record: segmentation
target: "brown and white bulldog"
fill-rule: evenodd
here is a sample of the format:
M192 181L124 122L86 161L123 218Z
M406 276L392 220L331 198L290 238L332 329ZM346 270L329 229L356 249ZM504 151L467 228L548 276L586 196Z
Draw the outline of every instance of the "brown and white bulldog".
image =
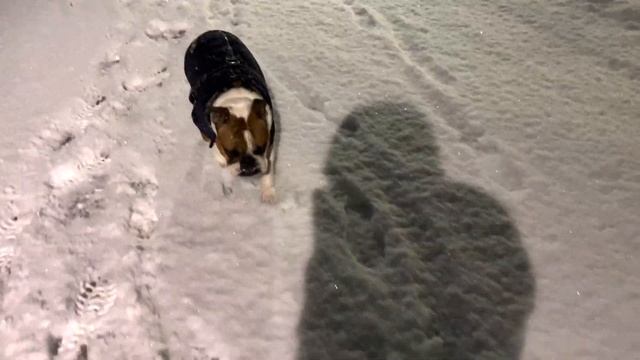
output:
M210 147L214 147L215 158L223 169L222 178L222 188L225 195L231 194L232 189L231 184L235 176L252 176L261 174L261 197L262 201L271 203L275 201L274 175L274 149L275 127L271 97L263 74L256 60L246 46L233 34L218 29L200 34L190 45L186 52L184 68L186 76L191 86L189 100L193 104L192 117L204 140L210 143Z

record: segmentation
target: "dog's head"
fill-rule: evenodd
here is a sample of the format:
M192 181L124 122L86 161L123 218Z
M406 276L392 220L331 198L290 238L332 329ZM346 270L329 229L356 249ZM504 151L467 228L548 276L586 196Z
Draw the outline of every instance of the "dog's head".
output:
M267 172L269 164L267 160L267 155L270 150L270 133L269 126L271 113L266 102L261 99L253 99L249 109L241 109L241 111L231 111L226 107L210 107L210 119L216 130L216 147L220 155L218 160L222 166L231 166L235 173L242 176L249 176Z

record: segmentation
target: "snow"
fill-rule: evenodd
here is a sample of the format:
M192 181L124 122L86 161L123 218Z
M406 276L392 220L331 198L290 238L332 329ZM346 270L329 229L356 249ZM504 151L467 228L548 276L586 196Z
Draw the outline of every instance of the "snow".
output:
M174 39L182 37L188 29L188 24L179 22L172 24L168 24L158 19L152 19L149 23L147 28L145 32L148 37L152 39Z
M640 5L632 0L571 2L334 0L322 1L175 0L59 1L32 0L0 4L0 120L0 359L78 358L105 359L411 359L415 358L632 359L638 356L639 271L640 162L638 89L640 80ZM229 198L222 194L221 175L212 153L191 122L182 61L186 47L198 34L213 27L237 33L256 55L272 88L279 118L276 186L279 199L276 205L261 204L258 179L238 179Z

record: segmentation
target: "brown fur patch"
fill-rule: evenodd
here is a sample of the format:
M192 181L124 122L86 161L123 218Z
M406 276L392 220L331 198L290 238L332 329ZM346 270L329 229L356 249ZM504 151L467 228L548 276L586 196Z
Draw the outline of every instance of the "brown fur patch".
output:
M216 145L220 152L226 159L229 164L236 162L242 155L246 154L248 147L245 139L242 133L247 129L247 125L244 119L237 117L230 113L228 109L223 107L213 107L211 111L211 120L216 129L217 136Z
M269 132L267 120L266 102L260 98L253 101L247 122L248 128L253 137L256 148L260 148L264 151L266 148L269 137Z

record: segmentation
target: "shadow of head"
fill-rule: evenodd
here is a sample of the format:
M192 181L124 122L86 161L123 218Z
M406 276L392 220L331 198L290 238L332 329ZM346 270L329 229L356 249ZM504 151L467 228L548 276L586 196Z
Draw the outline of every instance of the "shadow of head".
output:
M299 359L514 359L519 357L526 320L533 306L534 282L526 253L521 244L518 232L504 208L495 200L478 189L449 180L441 169L434 135L425 116L408 104L383 103L357 109L346 117L334 138L325 169L329 186L316 192L314 198L315 247L306 272L306 300L298 330L300 336Z

